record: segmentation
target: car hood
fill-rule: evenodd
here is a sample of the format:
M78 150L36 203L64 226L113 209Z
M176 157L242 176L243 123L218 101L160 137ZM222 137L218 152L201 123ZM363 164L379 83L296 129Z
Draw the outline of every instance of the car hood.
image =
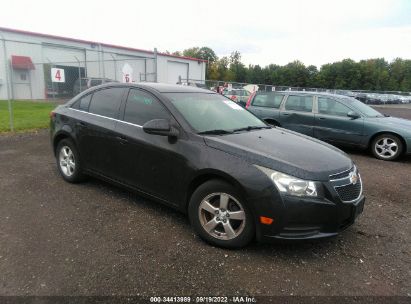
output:
M237 133L220 136L208 136L204 137L205 142L208 146L242 158L251 163L276 170L303 179L328 181L330 175L335 174L350 169L353 165L352 160L344 153L340 150L323 142L301 134L293 132L280 128L271 128L241 133Z
M382 125L394 127L403 129L405 128L409 131L411 131L411 120L403 119L404 118L390 117L379 117L377 118L371 118L376 120L375 121Z

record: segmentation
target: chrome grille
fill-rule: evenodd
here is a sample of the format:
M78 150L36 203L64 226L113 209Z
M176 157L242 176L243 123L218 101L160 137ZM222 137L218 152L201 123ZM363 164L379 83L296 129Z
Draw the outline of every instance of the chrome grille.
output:
M342 201L347 202L354 201L360 197L362 191L362 187L361 180L360 180L355 184L349 184L344 186L336 187L335 188L335 189Z
M333 181L331 180L336 180L344 178L347 178L349 176L350 172L354 170L356 168L354 167L349 170L344 171L336 174L330 175L330 180Z
M362 194L362 181L357 169L355 165L351 169L336 174L330 175L330 181L341 200L346 203L353 202L357 200Z

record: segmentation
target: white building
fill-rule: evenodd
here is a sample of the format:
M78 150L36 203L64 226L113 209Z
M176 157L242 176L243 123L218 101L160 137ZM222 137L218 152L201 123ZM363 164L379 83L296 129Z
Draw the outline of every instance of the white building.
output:
M43 99L49 97L70 97L73 93L73 86L78 78L102 78L125 82L125 74L129 74L126 79L133 82L152 81L175 84L180 80L192 79L198 82L204 82L205 78L206 62L195 58L182 57L150 51L95 42L5 28L0 28L0 100L9 98L16 99ZM63 83L54 83L51 73L52 68L63 69L65 78Z

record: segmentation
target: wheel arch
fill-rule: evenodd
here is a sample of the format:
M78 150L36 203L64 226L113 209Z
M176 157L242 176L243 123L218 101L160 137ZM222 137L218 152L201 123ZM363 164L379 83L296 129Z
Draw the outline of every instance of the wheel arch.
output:
M399 134L395 132L391 131L379 131L371 136L368 142L368 146L367 147L368 149L372 148L371 146L376 137L377 137L384 134L390 134L395 136L399 138L403 146L403 150L402 152L403 154L406 150L407 152L407 144L404 138Z
M184 209L186 213L191 198L195 190L201 185L208 181L217 179L226 182L232 186L239 191L242 197L245 198L245 190L237 180L228 174L224 172L217 170L214 169L210 170L205 170L198 173L190 182L187 188Z
M62 130L54 136L53 141L53 152L55 156L56 154L56 150L58 145L61 140L68 138L74 141L74 139L72 135L68 132L64 130Z

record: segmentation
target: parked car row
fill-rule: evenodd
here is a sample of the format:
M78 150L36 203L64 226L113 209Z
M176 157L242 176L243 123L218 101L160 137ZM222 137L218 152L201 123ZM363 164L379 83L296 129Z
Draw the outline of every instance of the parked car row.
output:
M337 94L343 95L355 98L366 104L373 104L377 105L382 104L404 104L411 103L411 96L409 95L388 94L376 93L353 92L351 91L336 91Z

